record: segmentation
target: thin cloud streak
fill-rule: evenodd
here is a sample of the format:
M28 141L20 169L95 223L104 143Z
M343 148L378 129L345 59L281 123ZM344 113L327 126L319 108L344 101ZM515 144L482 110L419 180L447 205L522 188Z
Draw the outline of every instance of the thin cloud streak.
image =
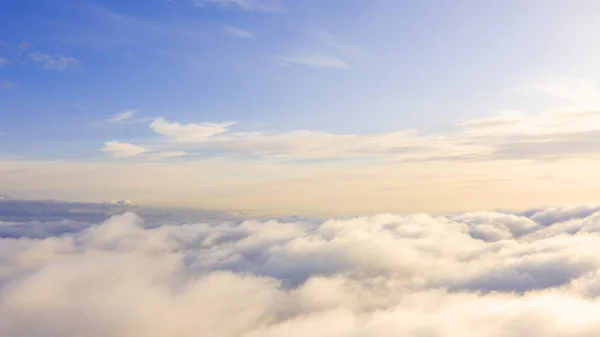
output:
M314 33L321 41L327 45L343 50L354 52L364 52L365 49L349 43L345 42L341 39L335 35L327 31L323 30L319 30L314 32Z
M226 9L235 9L247 11L264 12L282 12L284 9L282 3L278 0L194 0L194 6L199 8L203 8L209 6L217 6Z
M302 66L312 68L346 69L348 69L349 65L341 59L323 54L300 54L296 55L277 56L274 59L276 63L285 66Z
M225 26L224 29L230 36L232 36L244 39L254 39L254 35L248 31L243 29L231 26Z
M132 157L137 155L148 151L148 149L142 146L137 145L125 142L113 141L109 141L104 144L102 151L109 153L117 157Z
M106 121L110 123L115 123L127 121L134 117L137 112L137 110L127 110L120 113L118 113L107 119Z

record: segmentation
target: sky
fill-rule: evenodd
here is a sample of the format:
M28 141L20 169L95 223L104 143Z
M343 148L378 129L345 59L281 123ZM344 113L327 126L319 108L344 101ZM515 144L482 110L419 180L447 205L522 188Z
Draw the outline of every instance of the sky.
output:
M95 202L125 200L152 206L179 206L276 214L322 214L524 208L545 204L571 204L599 201L600 71L596 63L600 56L600 5L597 1L527 0L482 1L314 0L167 0L127 1L29 0L0 2L0 193L16 198Z
M588 337L600 335L600 168L600 3L596 0L156 0L134 1L102 0L0 0L0 336L233 337L507 336Z

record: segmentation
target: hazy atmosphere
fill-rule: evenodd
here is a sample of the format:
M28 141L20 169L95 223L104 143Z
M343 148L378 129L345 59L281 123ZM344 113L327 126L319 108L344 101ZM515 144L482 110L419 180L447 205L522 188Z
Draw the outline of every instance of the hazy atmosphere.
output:
M0 192L16 198L95 202L126 199L153 206L185 206L224 210L239 209L274 215L440 211L531 207L547 204L576 204L597 201L600 121L600 73L595 65L600 54L598 36L600 3L593 1L393 1L155 0L144 3L113 1L3 1L0 12L0 82Z
M142 1L94 0L0 0L0 337L84 336L97 337L274 337L289 336L348 337L395 336L418 337L588 337L600 335L600 53L600 1L593 0L152 0Z

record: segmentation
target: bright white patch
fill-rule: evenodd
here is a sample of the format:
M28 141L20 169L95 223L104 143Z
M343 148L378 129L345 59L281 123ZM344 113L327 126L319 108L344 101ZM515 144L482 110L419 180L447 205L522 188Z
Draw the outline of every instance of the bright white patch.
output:
M249 220L238 223L171 225L145 228L138 217L128 213L75 233L55 231L40 239L27 239L27 231L37 234L39 228L66 224L6 224L0 227L0 237L21 232L19 238L0 238L0 336L89 336L142 337L201 336L238 337L312 336L321 337L363 336L515 337L526 336L542 337L597 336L600 332L597 314L600 309L600 214L597 207L537 209L518 214L483 212L444 216L427 215L386 215L317 221ZM545 218L543 225L533 219Z
M184 142L195 141L203 141L210 137L227 131L227 127L233 125L233 122L223 123L195 123L182 124L174 122L169 122L162 118L160 118L153 121L150 126L152 130L159 134L172 138L175 140Z
M102 150L106 152L112 153L114 155L118 157L129 157L137 155L149 151L144 147L129 143L116 141L110 141L106 142L104 147Z

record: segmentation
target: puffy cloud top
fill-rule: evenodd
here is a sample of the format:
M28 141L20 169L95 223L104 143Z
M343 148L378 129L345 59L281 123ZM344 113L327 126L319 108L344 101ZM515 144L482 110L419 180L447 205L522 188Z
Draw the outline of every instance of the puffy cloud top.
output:
M524 336L597 336L600 331L598 317L600 287L600 209L592 206L577 207L541 208L520 213L482 212L445 215L416 214L406 215L383 214L365 217L325 219L284 219L205 222L176 225L147 226L134 213L127 213L93 226L67 222L32 223L0 222L0 336L125 336L130 337L213 336L222 337L307 336Z

